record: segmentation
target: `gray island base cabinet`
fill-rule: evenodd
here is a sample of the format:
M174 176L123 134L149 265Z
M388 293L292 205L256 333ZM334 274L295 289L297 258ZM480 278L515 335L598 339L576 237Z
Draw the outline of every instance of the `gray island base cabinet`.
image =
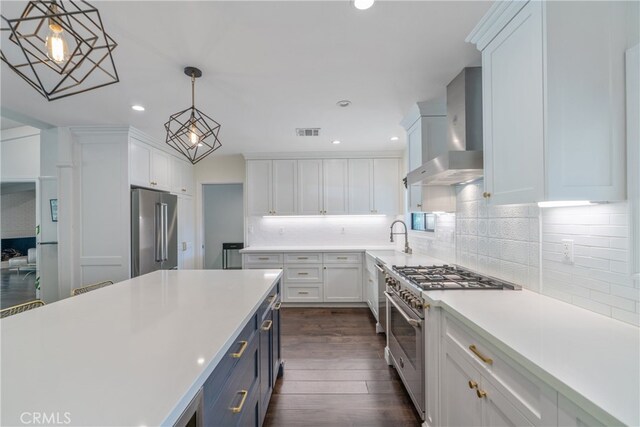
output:
M282 363L280 347L280 308L281 302L280 281L278 281L258 309L252 316L207 380L202 389L202 418L195 417L195 426L225 427L230 426L245 426L258 427L262 425L276 380L282 373ZM177 423L179 427L194 426L187 419L185 424Z

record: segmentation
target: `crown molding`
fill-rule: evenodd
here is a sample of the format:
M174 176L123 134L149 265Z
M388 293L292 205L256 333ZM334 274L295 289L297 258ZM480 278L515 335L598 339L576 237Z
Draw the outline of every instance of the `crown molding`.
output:
M466 38L466 42L475 44L478 50L482 51L497 35L518 13L529 1L541 1L539 0L504 0L502 1L496 1L478 23Z

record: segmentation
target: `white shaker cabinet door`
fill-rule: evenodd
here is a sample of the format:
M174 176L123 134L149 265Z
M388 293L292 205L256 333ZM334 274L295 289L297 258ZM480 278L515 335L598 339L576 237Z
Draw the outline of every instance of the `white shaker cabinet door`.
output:
M297 176L297 205L299 213L305 215L319 215L323 213L322 169L322 160L310 159L312 160L297 160L298 171Z
M324 302L362 302L362 265L346 265L326 265L324 271Z
M272 204L271 200L272 188L272 160L249 160L247 163L247 203L249 215L268 215L272 214Z
M399 163L397 159L373 159L373 176L374 202L373 213L378 214L397 215L400 211L400 186L401 184L399 172Z
M373 213L373 161L370 159L348 159L348 192L349 214L368 214Z
M543 117L543 43L542 2L529 2L482 52L483 79L483 111L485 188L491 203L500 204L529 203L544 200Z
M297 208L297 160L273 160L273 178L272 209L274 214L279 215L290 215L298 213Z
M323 160L323 172L324 214L337 215L348 214L348 159L330 159L328 160Z
M167 191L171 189L170 171L170 157L167 153L153 148L151 155L151 176L153 184L153 188L162 189Z
M130 155L130 180L132 185L146 187L152 187L151 180L151 148L145 144L136 142L131 140L129 149Z
M465 426L474 427L483 425L482 412L482 400L477 395L477 389L481 382L481 374L474 368L453 348L446 348L445 342L445 350L443 354L441 380L441 426L453 427Z

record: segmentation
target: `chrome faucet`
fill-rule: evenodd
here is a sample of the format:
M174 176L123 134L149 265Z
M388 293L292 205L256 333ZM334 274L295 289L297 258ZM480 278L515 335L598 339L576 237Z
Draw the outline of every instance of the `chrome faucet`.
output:
M390 227L390 242L394 242L394 234L404 234L405 242L405 246L404 253L408 254L412 254L412 250L409 246L408 241L408 236L407 227L405 222L401 220L396 220L394 221L393 221ZM395 233L393 232L393 228L396 223L401 223L404 227L404 233Z

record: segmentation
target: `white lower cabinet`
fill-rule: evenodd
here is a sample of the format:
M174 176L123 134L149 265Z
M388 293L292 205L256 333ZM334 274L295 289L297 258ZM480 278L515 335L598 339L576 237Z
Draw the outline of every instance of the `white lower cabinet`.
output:
M571 401L562 395L559 395L558 400L558 425L564 427L582 427L586 426L603 427L607 424L601 422L584 411Z
M330 264L324 266L324 302L362 302L362 264Z
M558 414L557 407L557 392L535 377L524 368L509 358L449 315L445 313L442 328L442 389L442 425L451 426L470 425L493 426L544 426L557 425Z

